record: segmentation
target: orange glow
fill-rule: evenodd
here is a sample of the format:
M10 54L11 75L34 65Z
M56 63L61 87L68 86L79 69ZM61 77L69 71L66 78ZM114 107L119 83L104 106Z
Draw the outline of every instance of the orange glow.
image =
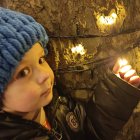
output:
M128 71L124 76L126 78L127 78L135 74L136 71L132 69L133 70Z
M86 51L85 50L83 45L82 44L78 44L77 46L71 48L72 53L84 55Z
M101 24L106 25L110 25L115 23L117 18L117 14L115 13L110 14L112 15L106 16L100 16L98 19Z
M119 62L120 67L121 67L128 64L128 61L125 59L120 59Z
M128 71L132 68L131 65L125 65L127 66L123 66L120 70L121 73L124 73Z

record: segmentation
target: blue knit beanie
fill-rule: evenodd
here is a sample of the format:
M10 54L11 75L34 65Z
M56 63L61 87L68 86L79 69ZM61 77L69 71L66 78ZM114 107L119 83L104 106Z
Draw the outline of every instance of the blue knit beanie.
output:
M48 37L44 28L31 17L32 16L27 15L7 9L3 8L0 7L0 94L3 93L15 70L22 58L25 54L36 42L40 42L45 49L46 54L47 53L46 44L48 41Z

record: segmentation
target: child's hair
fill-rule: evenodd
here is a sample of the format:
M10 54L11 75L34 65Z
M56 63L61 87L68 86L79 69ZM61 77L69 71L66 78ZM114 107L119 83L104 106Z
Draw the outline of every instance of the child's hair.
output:
M24 55L36 42L40 42L43 48L44 47L45 49L46 54L47 52L46 45L48 41L48 37L45 30L41 25L42 24L37 23L31 16L23 14L22 13L13 11L9 9L7 9L0 7L0 93L1 97L5 89L12 76L12 75L16 68L19 63Z

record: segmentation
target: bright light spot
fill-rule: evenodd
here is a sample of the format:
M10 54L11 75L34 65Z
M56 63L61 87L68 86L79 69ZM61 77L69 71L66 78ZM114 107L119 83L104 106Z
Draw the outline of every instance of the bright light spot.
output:
M127 72L132 68L131 65L127 65L123 67L120 69L121 74L122 73L126 73Z
M106 16L100 16L98 20L99 20L99 22L105 25L110 25L115 23L117 18L117 14L115 13L110 14L112 15Z
M86 51L85 51L84 47L80 44L79 44L76 46L71 48L72 53L74 53L84 55Z
M112 18L117 18L117 14L115 13L113 13L111 14Z
M125 59L120 59L119 62L120 67L128 64L128 61Z
M125 75L125 78L129 77L135 74L136 71L132 69L133 70L129 70Z

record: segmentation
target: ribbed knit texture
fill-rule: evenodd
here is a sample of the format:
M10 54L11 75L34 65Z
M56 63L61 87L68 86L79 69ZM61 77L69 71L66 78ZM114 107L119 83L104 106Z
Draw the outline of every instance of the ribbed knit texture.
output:
M3 8L0 7L0 94L3 93L3 92L11 78L13 73L18 65L22 58L25 54L36 42L40 42L45 49L45 50L47 54L46 44L48 41L48 37L45 30L42 25L36 22L31 16L27 15L7 9Z

